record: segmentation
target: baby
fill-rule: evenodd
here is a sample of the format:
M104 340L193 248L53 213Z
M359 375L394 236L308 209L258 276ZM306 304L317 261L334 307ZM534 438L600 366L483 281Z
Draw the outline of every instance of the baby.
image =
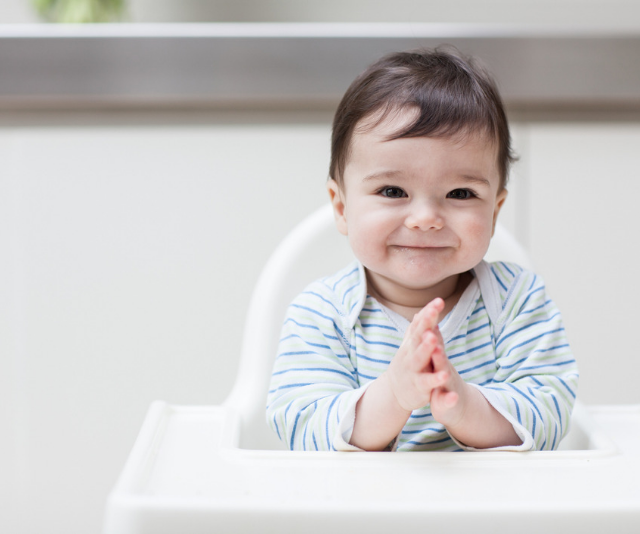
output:
M288 308L267 401L267 422L292 450L416 450L421 451L500 450L555 450L568 428L579 376L559 313L539 276L514 264L502 262L490 264L483 260L507 194L506 183L512 157L509 130L501 99L491 78L471 62L454 53L438 50L396 53L377 61L352 83L338 107L333 124L332 155L328 187L338 230L346 236L357 260L338 273L311 284Z

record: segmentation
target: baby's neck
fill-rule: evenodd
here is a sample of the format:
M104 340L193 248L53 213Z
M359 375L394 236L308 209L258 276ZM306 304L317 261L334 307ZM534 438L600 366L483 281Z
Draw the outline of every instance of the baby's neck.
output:
M439 317L439 322L450 312L457 303L471 281L473 277L468 271L457 276L453 279L443 286L442 290L436 293L429 294L416 291L402 295L392 295L396 298L388 298L383 291L378 290L368 277L368 292L382 304L392 310L411 321L415 315L432 300L438 297L443 298L445 306Z

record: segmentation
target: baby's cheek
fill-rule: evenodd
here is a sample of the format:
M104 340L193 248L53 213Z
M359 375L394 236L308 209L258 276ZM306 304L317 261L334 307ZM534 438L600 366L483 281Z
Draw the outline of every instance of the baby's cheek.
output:
M469 249L476 255L484 256L489 246L492 230L492 225L489 225L477 222L470 222L467 227L467 234Z
M376 247L375 241L372 236L365 232L361 232L359 228L352 228L348 235L349 245L357 259L361 261L366 266L370 260L376 257Z

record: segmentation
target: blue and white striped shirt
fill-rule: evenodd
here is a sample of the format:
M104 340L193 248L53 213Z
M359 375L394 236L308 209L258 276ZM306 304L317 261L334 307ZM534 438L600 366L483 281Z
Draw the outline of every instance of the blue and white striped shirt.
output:
M500 262L489 264L483 261L472 271L474 278L454 308L439 325L444 341L447 356L463 379L478 388L488 401L511 423L523 442L520 446L499 448L503 450L554 450L567 431L578 382L577 366L568 344L559 311L547 295L541 277L514 264ZM382 306L366 292L366 280L363 266L357 261L336 274L313 283L292 302L287 311L267 401L267 421L291 450L359 450L349 444L355 418L355 406L369 384L384 372L401 344L408 321ZM428 405L413 412L396 441L396 450L445 451L472 450L455 441L442 425L434 420Z

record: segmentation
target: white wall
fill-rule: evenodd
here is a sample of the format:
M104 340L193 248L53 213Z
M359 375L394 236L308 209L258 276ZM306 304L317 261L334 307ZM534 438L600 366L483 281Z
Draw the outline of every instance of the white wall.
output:
M4 431L0 442L1 502L18 501L0 514L0 532L26 533L39 532L81 533L98 532L105 498L128 454L150 402L158 398L182 404L213 404L222 402L234 381L246 305L260 268L290 226L325 201L324 182L327 176L329 135L327 124L299 124L274 120L271 124L216 123L193 124L193 117L140 125L130 116L125 125L107 116L72 118L57 116L26 124L0 119L0 333L0 426ZM7 528L8 517L15 519L19 527Z
M640 287L636 279L640 257L640 216L636 193L640 194L640 124L595 124L542 124L530 128L528 155L530 179L530 249L542 274L546 277L551 292L564 314L569 339L580 361L582 377L579 394L587 403L640 403L640 390L633 379L640 371L640 363L633 336L640 318L637 303L640 299Z

